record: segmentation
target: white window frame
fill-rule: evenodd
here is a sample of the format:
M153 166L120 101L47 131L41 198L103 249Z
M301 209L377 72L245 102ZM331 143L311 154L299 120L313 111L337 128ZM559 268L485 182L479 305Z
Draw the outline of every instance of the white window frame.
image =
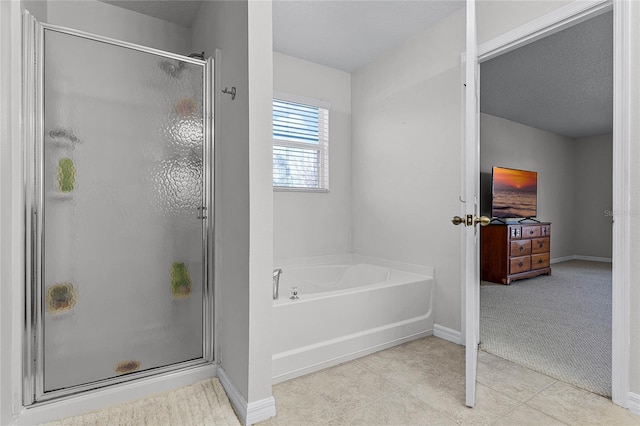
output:
M330 110L330 103L319 99L309 98L284 92L274 91L273 95L273 99L321 108L327 110L327 123L325 132L320 129L320 140L318 144L291 141L273 138L273 146L302 149L319 148L319 157L318 178L321 188L316 188L288 187L282 186L273 186L273 192L310 192L329 193L329 167L330 126L329 122Z

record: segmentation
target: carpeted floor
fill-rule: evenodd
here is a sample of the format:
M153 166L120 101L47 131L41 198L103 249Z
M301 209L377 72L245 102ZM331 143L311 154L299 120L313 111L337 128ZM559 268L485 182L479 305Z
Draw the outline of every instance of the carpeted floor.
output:
M91 425L100 426L106 425L113 426L151 425L156 426L170 425L175 426L198 426L205 425L228 426L239 426L240 424L218 379L211 379L172 391L90 413L47 424L47 426L87 426Z
M604 396L611 396L611 264L576 260L552 265L552 276L543 276L514 282L508 286L483 282L480 291L481 316L480 323L481 349L524 366Z

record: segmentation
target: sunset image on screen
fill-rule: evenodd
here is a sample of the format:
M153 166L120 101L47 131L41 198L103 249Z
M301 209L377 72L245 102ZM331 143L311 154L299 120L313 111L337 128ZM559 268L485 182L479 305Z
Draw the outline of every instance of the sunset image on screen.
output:
M494 171L494 189L509 190L536 191L537 187L537 173L528 171L502 168L496 168Z
M537 212L537 173L535 172L505 168L497 167L493 167L493 183L492 216L500 218L524 218L535 217Z

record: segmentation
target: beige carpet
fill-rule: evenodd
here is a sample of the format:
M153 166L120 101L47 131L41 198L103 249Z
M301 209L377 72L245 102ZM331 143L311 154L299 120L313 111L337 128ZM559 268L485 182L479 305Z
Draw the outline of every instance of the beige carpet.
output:
M508 286L500 285L481 285L480 292L481 314L480 322L481 348L485 351L595 393L605 396L611 396L611 264L578 260L552 264L552 274L515 282Z
M198 383L182 388L90 413L46 424L51 426L123 425L151 425L155 426L168 425L183 426L191 425L195 426L208 425L241 425L231 406L224 390L217 378Z

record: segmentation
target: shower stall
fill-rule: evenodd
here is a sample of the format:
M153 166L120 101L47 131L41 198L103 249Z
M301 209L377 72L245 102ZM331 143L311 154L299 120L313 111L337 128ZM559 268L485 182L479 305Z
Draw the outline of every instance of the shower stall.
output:
M24 18L25 111L27 233L26 237L27 281L25 290L24 405L29 405L142 378L198 367L213 363L213 295L211 249L213 238L212 201L213 129L212 92L213 60L200 55L183 56L35 21L28 13Z

